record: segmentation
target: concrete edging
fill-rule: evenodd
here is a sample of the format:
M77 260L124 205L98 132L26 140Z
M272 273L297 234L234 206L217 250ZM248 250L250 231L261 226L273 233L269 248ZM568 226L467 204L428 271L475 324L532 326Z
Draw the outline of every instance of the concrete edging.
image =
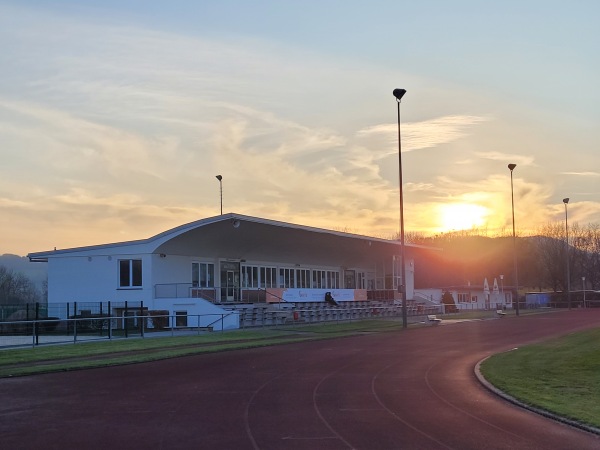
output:
M482 385L491 392L509 402L522 408L545 417L573 427L598 435L600 435L600 429L577 421L560 416L551 412L522 402L499 389L486 380L481 373L480 368L481 364L491 356L489 356L476 363L474 370L475 376Z

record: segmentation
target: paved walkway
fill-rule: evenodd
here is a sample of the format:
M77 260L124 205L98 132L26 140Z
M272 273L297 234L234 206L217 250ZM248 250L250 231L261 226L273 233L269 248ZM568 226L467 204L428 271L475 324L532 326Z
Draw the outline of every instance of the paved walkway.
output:
M459 323L404 331L194 356L127 366L0 380L0 433L3 448L86 449L364 449L600 449L600 437L533 414L498 398L480 385L474 374L474 364L488 355L532 342L599 325L600 309Z

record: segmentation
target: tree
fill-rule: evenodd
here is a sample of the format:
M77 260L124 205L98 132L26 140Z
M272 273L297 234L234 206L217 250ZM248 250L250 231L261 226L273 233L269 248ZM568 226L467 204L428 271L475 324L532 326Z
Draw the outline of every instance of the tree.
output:
M3 266L0 266L0 305L8 305L40 302L40 294L31 280L24 275L19 273L16 273Z

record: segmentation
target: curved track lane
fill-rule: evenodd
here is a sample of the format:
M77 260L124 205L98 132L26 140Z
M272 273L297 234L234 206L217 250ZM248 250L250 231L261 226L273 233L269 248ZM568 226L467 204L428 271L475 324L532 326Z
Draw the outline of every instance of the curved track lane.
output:
M600 325L600 311L583 310L459 323L397 332L189 357L136 365L0 380L0 434L3 448L65 448L258 449L533 449L600 448L600 437L539 416L501 400L479 384L472 370L478 361L491 354L536 341Z

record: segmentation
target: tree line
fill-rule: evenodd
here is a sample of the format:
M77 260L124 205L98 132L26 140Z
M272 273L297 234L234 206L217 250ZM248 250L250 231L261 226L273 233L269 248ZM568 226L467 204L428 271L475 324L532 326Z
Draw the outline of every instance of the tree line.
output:
M9 269L4 266L0 265L0 305L12 305L30 303L40 302L44 299L44 295L37 288L32 280L23 274Z
M514 287L516 281L514 267L514 256L516 252L517 260L518 284L522 290L548 291L559 292L567 289L567 260L571 290L600 290L600 224L592 224L582 226L575 224L568 228L569 245L567 246L567 231L563 223L549 223L539 228L532 236L518 236L513 240L512 235L505 234L493 237L486 236L484 232L476 229L442 234L431 237L425 237L417 233L407 234L406 242L436 247L441 251L420 252L416 257L415 286L419 288L460 286L469 284L481 285L486 277L490 282L495 278L506 286Z

